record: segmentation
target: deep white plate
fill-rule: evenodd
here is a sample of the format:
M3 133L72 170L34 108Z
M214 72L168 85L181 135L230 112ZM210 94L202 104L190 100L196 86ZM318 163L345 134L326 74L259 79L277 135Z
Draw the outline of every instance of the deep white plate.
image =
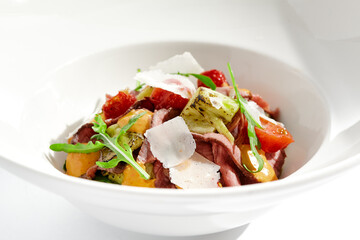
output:
M88 213L108 223L125 229L147 233L166 235L191 235L217 232L237 227L246 224L272 206L292 194L314 187L357 163L358 152L351 147L359 145L355 135L360 132L358 123L331 142L327 142L330 131L330 116L329 107L323 96L323 91L317 87L314 81L292 67L263 54L232 46L202 42L153 42L143 44L123 46L86 57L62 67L50 77L48 83L31 98L25 100L27 105L20 125L15 129L8 123L1 123L1 130L8 138L0 140L3 147L0 152L0 165L25 179L62 196ZM62 171L65 155L60 153L53 154L48 147L51 143L64 141L68 135L93 113L94 109L107 93L113 94L127 86L132 87L136 85L132 78L138 68L145 68L159 61L186 51L190 51L205 69L216 68L226 72L226 62L231 63L239 86L260 94L274 107L279 107L281 111L281 119L293 135L295 142L287 150L288 157L283 172L283 179L275 182L230 188L193 190L186 191L163 189L147 189L107 184L66 176ZM351 145L342 151L329 155L331 147L344 144L344 139L353 140ZM17 144L20 140L27 145L26 151L18 151ZM117 221L120 215L127 221ZM322 152L317 153L322 146Z

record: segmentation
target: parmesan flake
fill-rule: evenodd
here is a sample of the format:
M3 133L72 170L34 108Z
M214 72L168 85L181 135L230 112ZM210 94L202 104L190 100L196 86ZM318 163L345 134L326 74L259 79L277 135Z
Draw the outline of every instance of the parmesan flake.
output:
M145 136L149 142L151 151L154 156L162 163L165 168L173 167L188 159L192 156L195 151L196 145L195 141L185 122L182 117L176 117L176 118L169 120L158 126L149 129L145 132Z
M172 92L181 96L184 98L189 99L196 90L194 85L189 79L189 78L181 75L165 73L160 70L152 70L140 72L135 75L135 80L139 81L153 87L160 88Z
M195 152L191 158L186 160L180 164L176 166L169 169L170 176L171 182L184 189L199 188L214 188L218 187L218 182L220 178L220 166L219 166L203 157L203 156Z
M188 52L184 52L184 53L180 55L176 55L164 61L158 63L154 66L152 66L148 69L153 70L161 70L165 73L175 73L179 72L184 73L194 73L199 74L205 71L203 69L192 55L192 54Z

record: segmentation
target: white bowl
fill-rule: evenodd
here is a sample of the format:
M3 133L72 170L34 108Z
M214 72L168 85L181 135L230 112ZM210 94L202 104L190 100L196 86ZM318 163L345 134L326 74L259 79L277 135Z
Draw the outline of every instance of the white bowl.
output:
M8 123L1 123L1 130L7 138L0 140L1 146L0 163L4 168L31 182L60 195L88 213L105 222L129 230L153 234L180 236L213 233L245 225L272 206L288 196L316 186L346 169L356 162L354 158L344 159L334 164L334 158L313 157L327 141L330 133L330 115L327 103L316 83L293 68L268 56L232 46L216 44L191 42L158 42L119 47L80 59L60 68L49 77L48 83L32 98L27 100L27 108L23 115L22 124L15 129ZM279 107L281 111L281 121L285 123L296 141L287 150L287 157L281 180L275 182L219 189L181 190L139 188L109 184L72 177L62 174L65 154L50 152L49 145L55 142L64 142L68 135L89 117L106 93L113 94L127 86L134 87L135 83L132 79L138 68L144 68L185 51L190 51L205 69L217 68L227 73L226 64L230 61L239 86L260 94L274 107ZM19 152L17 145L21 138L28 148Z

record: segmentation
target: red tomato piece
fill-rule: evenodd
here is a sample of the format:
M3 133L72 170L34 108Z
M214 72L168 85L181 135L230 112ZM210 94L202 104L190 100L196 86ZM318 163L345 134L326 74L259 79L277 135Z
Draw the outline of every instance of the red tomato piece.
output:
M289 132L284 128L262 118L260 118L263 129L262 129L255 127L255 131L258 138L261 144L261 149L265 151L266 152L275 152L282 149L286 148L290 143L294 142L293 138Z
M106 119L115 118L123 114L124 113L136 102L136 98L132 95L128 94L127 92L119 91L119 93L113 97L111 97L107 95L107 100L103 106L102 108L105 118Z
M226 80L226 78L223 72L220 71L215 69L211 69L213 70L206 71L200 74L206 76L212 79L212 80L218 88L219 87L229 86L229 85ZM198 87L207 87L204 83L199 80L197 82Z
M150 97L150 101L155 105L155 109L159 109L166 108L166 109L173 108L177 109L182 110L185 106L188 103L189 99L184 98L181 96L172 92L158 88L154 88L154 89Z

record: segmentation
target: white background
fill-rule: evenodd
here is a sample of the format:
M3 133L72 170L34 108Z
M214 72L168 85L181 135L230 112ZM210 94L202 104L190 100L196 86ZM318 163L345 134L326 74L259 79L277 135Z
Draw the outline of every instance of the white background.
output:
M0 4L0 117L12 117L14 126L18 123L21 116L23 98L32 94L46 80L46 76L57 67L76 58L123 44L153 40L208 40L212 42L229 43L256 50L284 61L310 75L322 86L335 113L332 117L334 134L360 119L359 107L347 107L356 102L360 102L360 83L358 79L360 75L360 41L356 39L336 41L317 40L287 1L261 1L257 0L239 1L165 1L99 1L95 0L83 1L30 1L25 0L9 1L2 0ZM320 187L300 195L291 197L250 224L243 234L241 228L222 233L186 239L342 239L360 239L358 228L360 207L358 167L354 167L343 175ZM41 190L0 168L0 239L108 239L171 239L171 238L143 235L125 231L108 226L79 211L60 196Z

